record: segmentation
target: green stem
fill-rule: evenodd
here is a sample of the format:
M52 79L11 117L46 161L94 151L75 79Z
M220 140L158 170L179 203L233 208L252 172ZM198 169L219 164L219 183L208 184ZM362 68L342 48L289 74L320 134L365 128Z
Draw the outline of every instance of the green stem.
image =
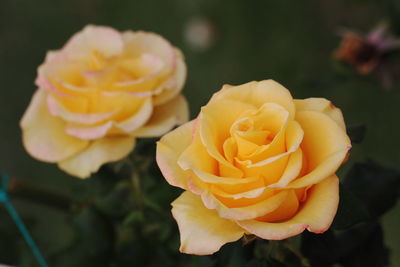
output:
M3 175L2 180L2 186L0 189L0 200L5 206L7 210L14 222L17 226L23 237L30 248L37 261L41 267L49 267L45 260L38 247L34 241L27 228L23 222L17 211L12 204L9 199L7 191L8 185L9 180L7 175Z

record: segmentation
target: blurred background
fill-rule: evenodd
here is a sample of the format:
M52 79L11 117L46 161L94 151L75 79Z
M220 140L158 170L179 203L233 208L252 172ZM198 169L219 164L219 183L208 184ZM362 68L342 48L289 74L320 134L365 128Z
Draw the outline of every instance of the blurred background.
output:
M43 62L46 51L60 48L70 36L80 30L87 24L108 25L120 30L141 30L157 32L183 51L188 68L188 77L184 92L190 104L192 117L199 112L199 108L207 102L212 93L220 89L223 84L241 84L253 80L274 79L290 89L294 98L323 97L329 99L343 111L347 124L365 124L367 128L366 136L362 144L353 147L349 164L371 158L385 166L400 169L400 126L399 121L400 83L395 81L389 89L384 87L380 79L374 74L362 75L354 71L345 70L333 57L335 50L339 47L343 30L353 30L364 35L379 23L387 22L394 34L400 33L400 2L395 0L374 1L370 0L346 1L322 0L293 1L285 0L274 1L206 0L148 0L144 1L122 0L117 1L95 0L1 0L0 7L0 171L5 172L29 189L27 194L11 196L13 202L30 229L35 239L45 255L53 260L55 266L76 266L60 263L68 260L57 260L60 254L71 255L64 250L75 237L71 224L71 214L76 210L65 208L65 202L81 203L103 192L100 187L107 183L107 178L80 180L66 175L54 165L42 163L33 159L25 152L21 142L19 122L36 88L34 84L37 66ZM0 207L0 263L15 264L19 266L33 266L29 249L3 207ZM391 250L391 266L400 266L400 205L398 205L383 217L386 244ZM103 239L90 231L102 226L87 214L81 215L91 222L82 228L94 242L101 243ZM109 248L93 248L90 244L79 252L85 255L100 254ZM168 196L164 205L167 209L174 196ZM169 189L161 178L159 183Z

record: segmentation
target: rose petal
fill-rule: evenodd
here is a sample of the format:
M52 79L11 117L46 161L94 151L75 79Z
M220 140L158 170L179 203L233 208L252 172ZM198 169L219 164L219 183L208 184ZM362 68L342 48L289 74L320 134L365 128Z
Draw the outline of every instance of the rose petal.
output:
M88 178L92 173L97 172L102 164L119 160L125 157L133 150L135 143L135 139L132 137L111 137L97 140L92 142L88 148L77 154L58 163L59 167L66 172L74 176L81 178Z
M52 116L48 111L46 102L47 92L43 89L38 89L33 96L31 102L20 123L22 130L23 138L23 142L26 149L31 156L40 160L48 162L56 162L64 159L84 149L88 146L88 142L84 140L81 140L67 134L64 129L65 123L59 118Z
M198 131L193 137L192 143L183 151L178 160L178 165L184 170L199 170L206 173L212 174L216 174L218 170L218 165L216 160L209 155L207 149L202 145L200 137Z
M299 111L304 111L308 110L315 111L319 111L324 113L330 117L344 130L346 129L345 123L344 120L343 115L340 109L336 108L332 103L332 102L326 99L322 98L308 98L306 99L295 99L294 102L296 106L296 110Z
M251 82L238 86L229 86L225 87L214 96L213 99L229 99L239 101L246 103L251 104L258 108L267 103L274 103L278 104L282 106L288 111L290 115L290 119L293 119L295 114L295 108L292 97L289 91L284 87L280 84L272 80L265 80L258 82Z
M76 34L70 39L62 50L62 53L66 53L69 59L75 58L80 56L85 54L85 56L93 51L97 51L103 54L104 56L109 57L117 55L121 53L123 48L123 40L121 34L117 31L110 27L100 26L88 25L80 32Z
M115 91L120 91L129 92L133 95L140 96L147 96L152 95L157 92L160 85L165 79L165 72L163 72L165 65L161 58L158 57L151 54L142 54L139 58L127 59L119 65L118 71L124 71L132 76L131 80L127 78L122 81L118 81L108 88L106 90Z
M253 220L237 221L237 224L242 227L247 231L261 238L271 240L281 240L298 234L306 230L316 233L322 233L328 229L333 220L337 210L339 199L339 179L334 175L313 186L309 191L308 199L304 203L299 212L295 216L288 220L283 222L270 223Z
M303 140L304 132L300 125L295 121L290 121L287 125L282 132L282 136L277 136L271 144L271 149L267 149L263 151L249 157L254 163L251 163L248 168L264 166L269 164L275 161L296 151L299 147ZM282 149L278 139L280 138L283 139L283 144L287 146L285 148L286 152L282 153L276 153ZM257 161L257 159L262 159L264 160ZM277 148L273 147L276 146Z
M278 182L265 186L259 187L255 189L251 190L243 190L243 192L237 193L228 193L224 191L220 191L218 192L214 190L213 193L223 197L236 199L247 198L256 198L260 196L260 195L264 193L265 189L270 188L283 188L287 186L291 181L298 177L302 168L302 152L300 148L298 150L291 154L284 172L280 178ZM244 180L249 178L243 178L240 180ZM221 182L222 183L224 182L222 177ZM229 182L225 184L230 184Z
M257 218L256 220L260 221L269 222L276 222L280 221L287 220L293 217L297 211L299 207L299 201L296 194L294 190L286 190L287 194L285 198L276 209Z
M191 174L187 171L184 171L177 163L178 159L181 154L190 144L192 140L194 121L189 121L191 122L186 123L165 135L157 143L157 148L156 157L157 163L163 175L169 184L186 189L187 189L187 177Z
M240 116L247 112L255 111L255 108L251 105L237 101L220 99L222 100L218 100L212 101L202 108L199 119L200 119L200 132L201 140L208 152L208 154L218 161L223 166L228 170L224 170L238 177L242 176L242 172L226 159L223 155L223 145L225 141L230 135L230 130L233 123L242 117Z
M113 129L117 131L117 133L121 132L124 134L132 134L132 132L139 128L146 123L149 119L152 113L153 109L152 101L151 96L147 98L143 99L141 105L132 116L122 121L118 122L112 120L105 123L99 125L91 126L81 124L73 123L68 123L66 127L66 132L71 135L86 140L95 140L103 137L107 135Z
M126 50L125 52L129 56L135 57L139 56L143 54L152 54L163 59L163 61L169 66L169 70L171 70L175 63L175 51L171 44L165 39L159 35L154 33L148 32L136 31L138 32L127 31L122 33L122 37L124 41Z
M301 111L296 114L296 119L300 124L304 132L304 136L302 144L302 148L303 152L306 157L308 166L308 174L292 182L289 186L299 188L318 182L328 176L334 174L345 158L349 149L351 148L350 140L345 131L334 121L328 116L323 113L315 111Z
M156 94L154 97L154 105L161 105L175 97L182 89L185 82L186 81L187 71L186 65L184 61L183 55L179 49L175 49L176 59L176 66L173 73L171 78L168 79L165 83L161 85L162 89L163 90L159 90L161 94Z
M200 255L204 255L211 254L219 250L221 246L226 243L235 241L242 237L244 231L232 221L220 218L215 210L210 210L205 207L201 201L200 197L186 191L172 203L172 213L179 226L180 236L181 242L180 251L184 253Z
M186 100L182 95L178 95L178 96L171 100L161 105L155 107L152 115L146 124L142 127L132 133L138 137L155 137L160 136L171 130L175 125L179 125L184 123L188 121L189 117L189 111L188 104Z
M343 162L346 157L348 153L348 149L345 149L334 153L329 156L314 169L310 172L305 175L294 180L287 185L286 188L300 188L312 185L318 183L322 180L334 174Z
M47 95L47 103L50 113L54 116L58 116L66 121L74 122L80 124L91 124L100 123L100 122L110 118L118 112L118 108L117 110L105 113L96 113L92 114L82 113L78 113L72 112L67 109L60 103L51 95Z
M254 219L263 215L271 212L278 208L281 204L287 197L288 191L281 191L274 195L265 197L263 200L259 200L254 201L255 203L248 205L244 205L248 203L243 202L244 199L241 199L240 207L229 207L219 200L216 197L209 193L201 194L202 200L206 207L212 209L216 209L220 217L227 219L236 220L245 220ZM236 202L235 205L239 205Z

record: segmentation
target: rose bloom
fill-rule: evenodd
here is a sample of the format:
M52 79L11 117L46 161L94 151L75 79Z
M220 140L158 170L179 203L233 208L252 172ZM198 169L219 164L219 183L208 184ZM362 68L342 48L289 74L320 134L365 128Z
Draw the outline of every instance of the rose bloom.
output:
M157 146L157 162L168 183L187 190L172 203L172 213L178 224L181 238L180 252L200 255L215 253L223 244L237 240L245 234L253 234L263 239L278 240L297 235L306 229L315 233L322 233L328 229L336 213L339 199L338 180L335 172L345 159L351 146L341 111L329 101L323 98L293 99L289 91L275 81L268 80L259 82L252 82L237 86L226 85L214 95L207 105L202 108L198 117L163 136Z
M186 78L186 67L181 52L160 36L150 32L119 32L109 27L87 26L80 32L74 35L61 50L49 52L43 64L39 67L36 81L37 89L21 121L24 145L29 154L35 158L47 162L57 162L60 168L72 175L83 178L98 170L102 164L120 159L128 155L134 147L136 137L155 137L164 134L176 125L188 121L188 107L185 99L180 93Z

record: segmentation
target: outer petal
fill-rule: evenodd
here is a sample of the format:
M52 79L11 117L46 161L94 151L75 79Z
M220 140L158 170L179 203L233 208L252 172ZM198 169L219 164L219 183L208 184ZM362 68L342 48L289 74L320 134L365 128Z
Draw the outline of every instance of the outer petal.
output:
M23 131L23 142L26 149L31 156L40 160L48 162L57 162L73 155L88 146L88 142L84 140L81 140L69 135L64 131L65 123L59 118L50 115L47 106L46 100L47 94L44 89L38 89L35 93L30 104L21 121L20 125Z
M173 68L175 56L175 51L171 44L165 39L159 35L154 33L138 31L138 32L127 31L121 34L124 41L126 50L125 53L129 53L127 55L135 57L144 54L150 54L155 55L163 59L164 62L169 65L169 68Z
M68 57L75 56L86 55L86 54L96 50L102 53L104 56L109 57L117 55L122 52L123 48L123 41L120 33L112 28L111 27L99 26L88 25L80 32L76 34L71 38L63 49L63 50L67 55Z
M95 140L101 138L105 136L113 129L124 134L130 134L148 121L152 114L153 109L152 100L151 96L143 99L141 104L135 113L126 119L122 121L118 122L111 120L99 125L92 126L88 125L73 123L67 124L66 128L66 132L71 135L75 136L81 139L90 140Z
M219 250L221 246L226 243L238 240L245 232L236 224L232 221L220 218L217 214L215 210L208 210L203 204L200 197L186 191L172 203L172 213L179 227L181 242L180 251L184 253L200 255L204 255L211 254Z
M93 141L89 147L85 150L63 161L59 162L59 167L66 172L74 176L81 178L86 178L90 176L90 174L96 172L103 164L119 160L128 155L132 150L135 144L135 139L132 137L110 137Z
M349 149L351 148L351 143L349 138L344 130L328 116L323 113L316 111L301 111L296 113L296 119L300 124L304 131L304 137L301 147L306 158L307 162L308 173L305 176L295 180L288 186L292 188L299 188L314 184L334 174L345 158Z
M162 86L165 86L159 95L155 95L154 98L154 104L157 105L163 104L173 98L181 91L186 80L187 72L186 64L185 64L183 56L180 50L176 49L176 66L171 78Z
M188 104L186 100L182 95L178 95L178 96L168 102L158 106L154 106L154 111L147 124L132 133L138 137L157 137L162 135L172 129L175 125L179 125L184 123L188 121L189 117L189 109Z
M292 97L289 91L284 87L280 84L272 80L265 80L258 82L251 82L238 86L224 86L222 90L215 94L215 96L211 99L229 99L239 101L250 104L255 105L257 108L261 106L266 103L275 103L280 105L284 107L289 113L292 120L295 114L295 108Z
M324 113L333 119L341 128L345 130L346 129L344 119L341 110L333 105L332 102L326 99L322 98L309 98L305 99L295 99L294 102L296 106L296 110L299 111L311 110L314 111L319 111Z
M193 128L195 120L193 120L183 125L163 136L157 144L157 148L156 157L157 163L163 175L169 184L186 189L187 187L187 178L189 174L189 171L184 171L177 163L178 159L182 153L190 144L192 140Z
M339 199L339 181L335 174L333 175L312 188L304 205L298 213L292 218L286 221L278 223L270 223L253 220L237 221L238 225L245 229L247 231L264 239L273 240L281 240L298 234L306 230L316 233L322 233L328 229L332 222L337 210Z

